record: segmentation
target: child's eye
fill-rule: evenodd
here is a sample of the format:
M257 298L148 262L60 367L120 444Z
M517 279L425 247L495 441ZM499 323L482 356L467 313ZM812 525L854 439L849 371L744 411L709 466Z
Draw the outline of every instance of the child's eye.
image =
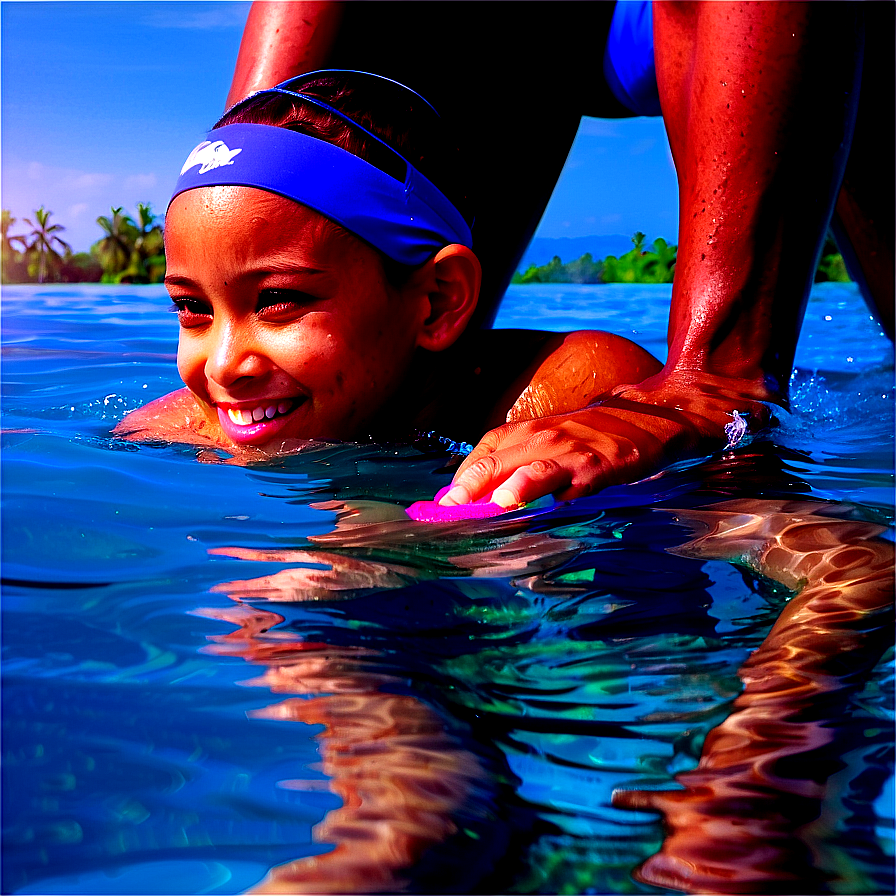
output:
M178 315L180 326L187 328L199 326L208 322L212 316L211 308L205 303L197 299L185 297L174 298L170 310Z
M316 301L315 297L298 290L269 288L261 291L258 298L257 312L266 318L291 317L303 312L312 302Z

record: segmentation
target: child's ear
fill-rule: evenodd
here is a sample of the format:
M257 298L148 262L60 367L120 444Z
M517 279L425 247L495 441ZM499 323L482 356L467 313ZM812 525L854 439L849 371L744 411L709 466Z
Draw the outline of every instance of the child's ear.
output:
M451 346L465 330L477 305L481 281L481 268L478 258L469 248L459 244L452 244L443 248L425 265L426 273L425 280L429 303L429 314L420 326L417 342L418 346L430 351L442 351Z

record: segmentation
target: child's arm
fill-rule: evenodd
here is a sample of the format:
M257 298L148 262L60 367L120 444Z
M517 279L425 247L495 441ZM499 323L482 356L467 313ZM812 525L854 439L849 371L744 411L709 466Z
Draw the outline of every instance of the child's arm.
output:
M506 415L506 422L513 423L578 410L621 384L636 383L658 372L663 365L648 352L630 340L613 334L597 331L579 331L561 335L550 340L551 353L531 371L528 384Z
M152 401L128 414L113 428L113 434L121 438L132 441L152 441L156 440L201 445L217 444L212 434L211 429L193 395L188 389L183 388Z

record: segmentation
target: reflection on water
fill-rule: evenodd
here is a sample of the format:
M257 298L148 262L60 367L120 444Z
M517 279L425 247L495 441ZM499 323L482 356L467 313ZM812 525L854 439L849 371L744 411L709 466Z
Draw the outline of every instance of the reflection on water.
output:
M848 697L863 686L869 673L893 639L893 544L879 538L883 527L838 517L845 509L794 501L780 504L746 499L679 515L682 519L707 524L710 531L678 550L700 557L741 555L748 564L799 592L779 614L769 634L738 670L745 687L725 720L707 735L697 768L675 776L684 791L618 793L616 804L662 811L668 829L660 852L638 870L640 880L690 892L826 892L828 883L852 883L850 871L838 867L836 849L819 862L838 827L827 803L836 803L842 783L831 780L846 767L843 757L862 743L848 711ZM886 750L889 738L877 734L875 748Z
M107 439L110 422L138 401L169 348L164 312L123 298L102 313L107 351L73 319L27 331L29 354L8 358L3 377L3 893L466 892L893 892L892 507L886 421L893 392L849 398L857 378L804 374L807 413L784 414L774 444L762 441L552 510L444 525L412 524L401 509L448 481L452 458L401 447L328 446L247 468L172 446L122 446ZM857 375L877 389L893 372L867 370ZM85 353L69 355L75 337Z
M828 892L829 881L856 883L856 871L838 869L839 849L832 847L843 830L821 810L840 796L827 785L865 732L848 718L848 703L893 639L893 553L882 526L853 519L851 508L797 498L740 498L682 508L681 495L646 509L608 514L587 500L533 520L519 513L493 526L446 524L437 531L402 520L363 522L371 507L344 508L334 532L310 539L328 551L254 551L226 548L217 552L247 560L288 564L277 573L218 586L243 603L260 599L280 604L356 598L351 609L364 619L356 599L376 589L397 589L406 614L427 594L410 583L432 578L434 547L441 553L441 610L449 605L447 564L454 564L461 596L470 577L509 576L517 594L463 614L496 627L495 641L461 657L448 651L434 669L457 681L434 681L439 702L474 715L470 736L506 744L509 755L530 753L555 769L576 769L572 779L592 792L565 794L568 782L541 782L546 792L528 791L544 773L531 761L520 766L521 794L539 805L541 820L594 835L613 822L607 789L615 807L662 812L667 828L659 851L635 873L644 883L696 892ZM255 610L242 617L238 634L241 655L270 667L259 681L278 693L321 695L270 708L277 716L324 723L323 762L345 804L318 827L317 836L337 846L327 857L338 870L322 871L323 857L294 862L274 870L267 893L281 885L330 891L394 890L429 847L458 831L451 817L469 805L470 784L487 780L473 754L433 740L422 764L405 753L408 732L439 732L438 714L413 695L383 694L406 680L426 694L413 665L396 671L396 642L408 626L381 620L384 631L352 646L284 641L306 625L279 627L264 646L246 638L251 629L269 638L284 617ZM771 611L724 635L711 615L710 579L696 560L734 560L762 583L775 581L798 594L784 605L782 589L771 588ZM699 494L684 503L705 504L707 491L730 492L730 479L768 483L778 452L742 450L704 467ZM657 756L643 755L644 741L670 744L699 759L698 767L675 776L684 790L633 789L620 779ZM637 755L614 761L598 751L601 741L635 741ZM711 673L736 656L742 685ZM359 771L355 757L358 751L379 761ZM798 483L778 476L778 487L792 492ZM432 787L439 780L449 788L433 800ZM363 820L376 818L376 842ZM876 747L886 749L889 738L878 732ZM409 795L427 796L427 812ZM688 541L681 527L701 533Z
M402 678L377 666L373 650L308 642L286 631L270 631L284 619L279 614L244 606L212 614L238 625L236 632L214 637L213 653L231 654L266 667L262 676L247 683L288 698L253 712L252 717L322 726L316 737L321 756L320 769L329 779L329 789L343 800L312 832L315 842L334 845L331 851L278 866L252 893L397 892L414 882L416 888L443 890L450 879L450 890L466 891L488 871L479 856L491 857L490 848L507 846L494 806L494 778L465 743L466 738L451 731L459 724L410 692ZM280 781L279 787L301 791L320 789L320 780L302 777ZM438 850L448 843L451 861ZM457 864L461 852L466 857L462 865Z

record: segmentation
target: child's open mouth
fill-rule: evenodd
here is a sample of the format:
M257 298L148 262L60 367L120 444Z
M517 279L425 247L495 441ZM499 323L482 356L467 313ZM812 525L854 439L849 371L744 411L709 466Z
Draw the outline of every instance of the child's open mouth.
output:
M262 444L274 437L285 424L288 416L305 401L305 396L297 398L291 398L259 403L255 406L229 407L217 406L218 418L224 432L234 442L240 444Z
M295 403L292 399L256 407L252 409L244 408L227 408L227 415L233 423L240 426L247 426L266 420L270 420L288 413L293 409Z

